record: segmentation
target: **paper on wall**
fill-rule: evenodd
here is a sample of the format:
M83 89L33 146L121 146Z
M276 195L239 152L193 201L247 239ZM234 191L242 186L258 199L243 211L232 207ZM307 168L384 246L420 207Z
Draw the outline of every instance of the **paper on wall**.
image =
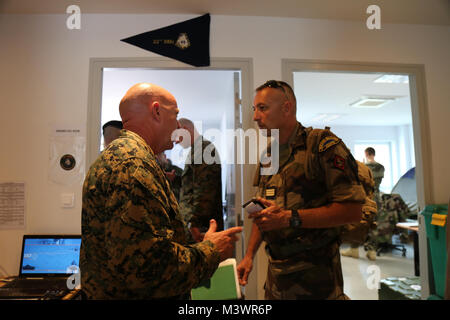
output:
M0 183L0 229L25 229L25 183L21 182L6 182L4 183Z

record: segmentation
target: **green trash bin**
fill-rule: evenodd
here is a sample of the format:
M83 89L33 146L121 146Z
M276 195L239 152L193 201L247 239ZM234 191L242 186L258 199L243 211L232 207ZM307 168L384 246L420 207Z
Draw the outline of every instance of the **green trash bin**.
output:
M431 262L434 280L434 284L435 292L430 292L438 297L430 296L431 299L435 299L444 298L446 282L446 269L447 257L446 236L448 209L448 205L427 205L421 213L425 218L427 237L431 253Z

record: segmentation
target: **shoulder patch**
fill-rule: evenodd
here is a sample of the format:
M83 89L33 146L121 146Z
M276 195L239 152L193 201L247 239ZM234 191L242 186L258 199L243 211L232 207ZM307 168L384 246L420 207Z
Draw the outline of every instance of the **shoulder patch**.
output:
M325 151L332 146L333 146L339 143L340 141L340 139L334 136L327 136L321 140L319 144L318 151L321 152Z
M345 169L345 159L342 157L336 154L333 160L333 166L338 169L343 170Z

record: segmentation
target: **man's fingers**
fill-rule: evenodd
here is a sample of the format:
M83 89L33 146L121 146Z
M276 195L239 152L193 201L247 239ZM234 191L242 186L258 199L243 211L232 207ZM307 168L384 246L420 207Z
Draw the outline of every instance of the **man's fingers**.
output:
M256 199L259 201L267 207L274 206L275 204L275 202L273 201L268 200L264 198L259 197L259 198Z
M243 285L246 285L247 283L249 273L245 268L242 278Z
M248 278L250 271L250 270L247 265L242 265L238 270L238 277L240 285L246 286Z
M242 232L243 228L241 227L235 227L228 229L224 231L223 231L225 235L230 236L234 234Z
M260 214L257 212L253 213L252 213L248 215L248 218L253 219L257 218Z
M210 220L210 225L208 230L207 233L212 233L216 232L217 228L217 222L213 219Z

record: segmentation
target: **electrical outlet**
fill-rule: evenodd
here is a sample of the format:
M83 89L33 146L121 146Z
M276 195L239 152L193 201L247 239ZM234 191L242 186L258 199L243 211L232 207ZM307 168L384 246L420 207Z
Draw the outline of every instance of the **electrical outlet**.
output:
M73 208L74 206L74 193L63 193L65 194L61 194L61 207L64 208Z

